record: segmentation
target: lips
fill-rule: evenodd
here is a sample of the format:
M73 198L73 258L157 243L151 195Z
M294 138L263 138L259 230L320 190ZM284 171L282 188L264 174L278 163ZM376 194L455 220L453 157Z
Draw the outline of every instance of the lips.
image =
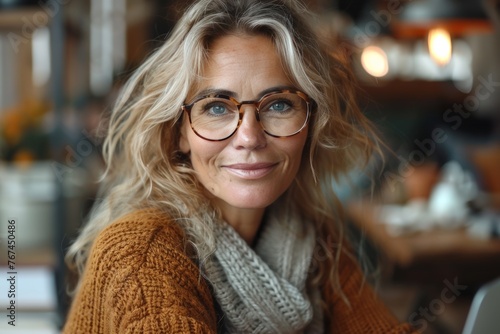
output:
M263 177L269 174L277 165L277 163L239 163L235 164L221 166L225 169L230 173L241 178L246 179L258 179Z

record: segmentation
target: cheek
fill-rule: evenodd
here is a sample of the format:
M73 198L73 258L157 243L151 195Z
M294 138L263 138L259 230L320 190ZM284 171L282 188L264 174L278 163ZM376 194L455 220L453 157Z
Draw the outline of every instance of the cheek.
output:
M297 167L301 165L302 160L307 158L305 155L305 146L307 137L307 133L302 133L304 134L299 134L296 138L292 137L294 139L292 143L290 140L290 145L283 149L287 151L290 158Z
M196 147L192 147L190 155L193 166L193 167L197 173L207 173L210 165L213 165L213 157L209 150L205 149L202 149L202 147L198 146Z
M224 187L220 185L229 181L224 178L218 167L219 163L220 151L217 146L210 142L206 143L196 143L191 142L191 151L190 155L191 159L191 163L196 175L198 181L208 191L207 195L210 197L215 195L217 198Z
M189 137L190 155L191 160L194 170L197 172L199 180L203 182L203 177L208 175L213 176L217 171L217 162L221 149L217 144L203 140L195 135L196 139L192 136Z
M195 169L201 168L206 161L211 159L212 156L216 154L217 150L217 146L213 142L207 141L197 136L193 131L186 116L183 122L181 130L179 145L180 150L184 153L188 154Z

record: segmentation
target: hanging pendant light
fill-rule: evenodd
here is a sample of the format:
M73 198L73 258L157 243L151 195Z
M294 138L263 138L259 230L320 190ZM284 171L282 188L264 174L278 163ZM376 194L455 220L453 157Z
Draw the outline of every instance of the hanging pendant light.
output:
M450 62L452 55L452 42L451 37L449 33L446 29L442 28L434 28L429 31L427 40L428 44L429 53L432 59L440 66L444 66Z
M389 69L388 59L387 55L383 49L377 46L372 45L363 49L361 56L361 64L364 70L369 74L374 77L383 77L388 73Z

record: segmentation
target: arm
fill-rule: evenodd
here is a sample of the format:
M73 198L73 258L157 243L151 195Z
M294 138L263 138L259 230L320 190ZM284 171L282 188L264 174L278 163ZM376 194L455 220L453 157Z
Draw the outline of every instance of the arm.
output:
M389 333L393 334L416 333L408 324L400 324L383 303L379 300L370 286L364 279L363 275L357 263L352 259L343 253L340 258L339 265L339 276L340 284L345 295L350 303L349 307L342 298L339 293L332 293L329 289L325 289L327 302L330 308L330 333Z
M199 267L185 254L182 231L168 220L158 221L158 215L150 217L136 214L125 218L104 230L95 242L78 292L73 304L63 333L216 333L215 314L212 298L206 282L199 275Z

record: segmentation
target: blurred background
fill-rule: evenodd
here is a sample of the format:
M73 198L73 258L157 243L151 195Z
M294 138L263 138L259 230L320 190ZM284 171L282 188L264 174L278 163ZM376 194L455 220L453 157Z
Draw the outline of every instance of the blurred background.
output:
M368 187L365 175L354 170L349 181L333 184L346 207L346 217L381 297L401 321L408 321L423 333L461 333L475 292L484 284L500 276L500 0L473 1L459 0L308 0L307 4L319 17L311 23L319 35L350 63L359 81L359 102L366 115L374 121L387 144L384 168L376 171L375 187ZM103 135L99 125L109 111L123 83L141 61L164 41L189 1L131 0L0 0L0 306L2 315L9 304L7 279L8 266L14 262L17 275L16 329L9 325L4 315L0 325L1 333L58 333L67 310L66 283L71 276L64 269L63 254L77 232L93 203L103 165L100 153ZM9 225L15 225L15 258L10 260L7 246ZM355 191L347 183L356 185Z

